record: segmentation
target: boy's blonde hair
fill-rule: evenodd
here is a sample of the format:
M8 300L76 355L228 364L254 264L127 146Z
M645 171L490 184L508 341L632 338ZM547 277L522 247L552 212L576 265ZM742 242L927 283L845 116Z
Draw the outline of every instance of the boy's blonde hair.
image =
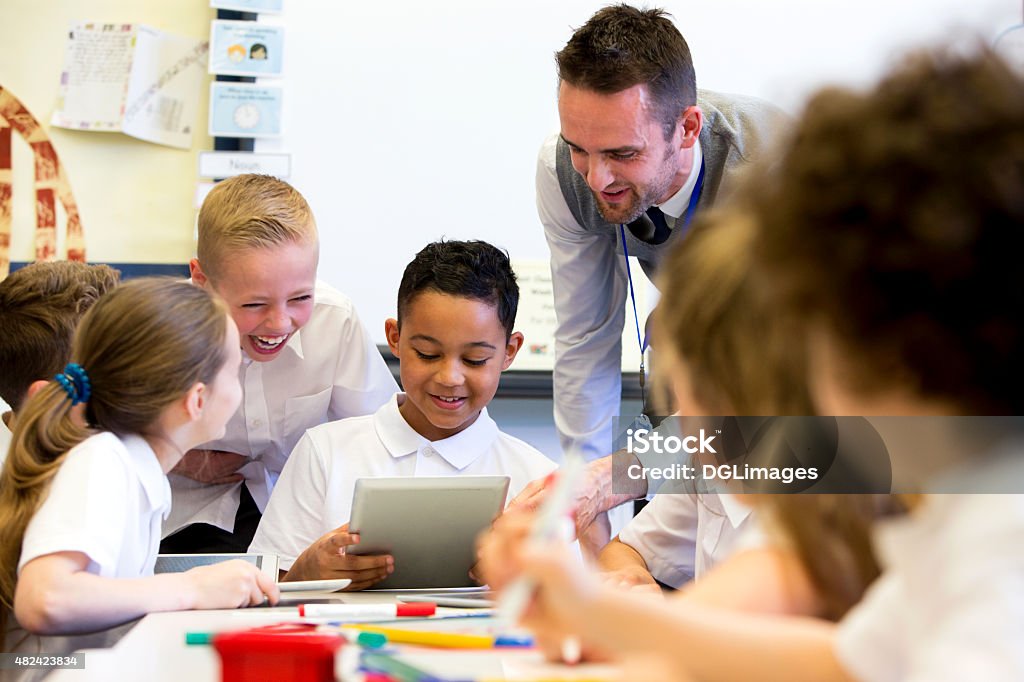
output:
M312 212L304 197L288 183L268 175L244 174L220 181L205 198L199 214L198 229L197 258L205 274L214 278L228 253L244 249L261 248L288 242L317 242L317 232Z

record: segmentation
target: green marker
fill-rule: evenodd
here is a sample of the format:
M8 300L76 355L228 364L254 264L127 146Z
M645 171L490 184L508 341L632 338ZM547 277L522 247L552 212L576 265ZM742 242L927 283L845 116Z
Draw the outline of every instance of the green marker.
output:
M185 641L186 645L207 645L211 644L215 633L203 632L187 632L185 636Z
M388 642L386 635L381 633L360 631L355 639L355 643L360 646L369 649L378 649L383 647Z

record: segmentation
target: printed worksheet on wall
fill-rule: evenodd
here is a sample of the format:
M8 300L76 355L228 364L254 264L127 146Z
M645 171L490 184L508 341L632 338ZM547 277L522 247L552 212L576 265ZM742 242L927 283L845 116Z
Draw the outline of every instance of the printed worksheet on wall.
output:
M520 296L515 329L524 334L524 345L510 369L516 370L533 370L552 371L555 360L555 330L557 326L550 263L545 260L514 259L512 263L520 289ZM627 298L624 327L622 337L622 372L638 372L640 362L640 347L637 328L641 336L646 335L647 319L657 299L657 291L642 274L635 282L636 309L639 319L634 318L633 300ZM640 272L640 266L634 261L634 272Z
M75 23L70 26L56 109L51 119L53 126L100 132L121 132L146 141L187 149L191 147L200 94L205 76L208 41L169 34L142 24Z

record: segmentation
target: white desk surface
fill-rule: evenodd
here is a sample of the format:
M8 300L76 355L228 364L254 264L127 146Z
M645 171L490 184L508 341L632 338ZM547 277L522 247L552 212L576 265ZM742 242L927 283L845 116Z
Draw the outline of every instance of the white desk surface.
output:
M215 682L220 680L220 660L213 646L185 645L185 633L238 630L297 619L297 608L274 608L156 613L146 616L111 649L86 651L84 670L57 670L45 678L49 682L109 682L113 680L145 680L155 682ZM403 660L436 674L458 679L488 679L531 680L556 677L560 679L610 679L615 677L615 669L602 665L563 666L545 663L541 654L535 649L506 649L459 651L401 646ZM339 597L347 603L393 603L396 599L393 594L367 593L336 593L329 596ZM439 609L439 613L471 612L463 609ZM401 627L392 621L388 626Z

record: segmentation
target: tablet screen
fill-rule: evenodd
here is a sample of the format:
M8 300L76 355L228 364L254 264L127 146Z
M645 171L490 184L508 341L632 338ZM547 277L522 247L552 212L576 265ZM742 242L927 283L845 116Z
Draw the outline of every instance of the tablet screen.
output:
M451 477L415 477L358 479L355 484L350 530L360 534L360 543L346 550L353 554L392 554L395 560L395 570L387 579L371 586L378 589L463 587L475 584L468 574L475 561L475 542L477 537L502 512L510 479L504 476L455 476Z

